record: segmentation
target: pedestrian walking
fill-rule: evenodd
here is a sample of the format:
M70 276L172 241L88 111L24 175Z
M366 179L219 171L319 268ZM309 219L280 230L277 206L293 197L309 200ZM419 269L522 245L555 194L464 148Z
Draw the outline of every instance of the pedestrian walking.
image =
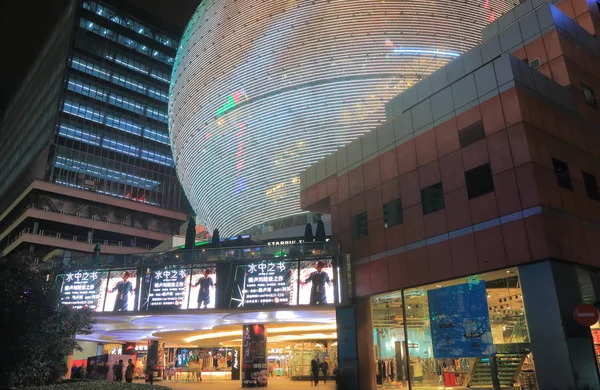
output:
M321 367L320 367L323 374L324 385L325 384L327 383L328 372L329 368L328 362L325 360L323 360L322 364L321 362Z
M311 360L311 367L312 377L311 386L312 386L314 381L314 386L318 385L319 378L320 364L319 358L317 358Z

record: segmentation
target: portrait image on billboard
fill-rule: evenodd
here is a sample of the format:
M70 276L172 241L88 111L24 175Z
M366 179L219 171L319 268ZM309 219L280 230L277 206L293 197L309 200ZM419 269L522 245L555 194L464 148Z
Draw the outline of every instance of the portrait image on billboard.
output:
M159 310L182 309L187 309L189 300L190 288L191 265L178 266L168 266L147 268L143 276L143 285L140 310Z
M58 281L60 290L59 295L61 304L70 306L76 309L80 309L85 308L94 311L102 311L102 305L104 301L107 284L108 270L77 270L56 276Z
M120 270L110 270L107 286L106 297L104 301L104 312L133 311L137 309L135 296L138 286L137 269L122 269Z
M194 266L191 273L191 282L188 309L199 309L215 308L216 295L215 297L217 279L216 268L215 264L195 265Z
M312 261L300 261L299 305L318 305L335 303L334 298L334 289L333 285L334 279L334 271L331 259L321 259Z
M282 306L295 305L297 301L297 262L288 262L276 260L270 261L259 261L247 264L240 264L236 266L233 276L234 281L234 285L230 301L230 307L251 307L274 306Z

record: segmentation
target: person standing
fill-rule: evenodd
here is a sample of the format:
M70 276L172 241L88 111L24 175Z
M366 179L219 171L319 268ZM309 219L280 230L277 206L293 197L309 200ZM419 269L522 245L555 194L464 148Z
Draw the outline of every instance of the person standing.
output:
M151 385L153 385L154 375L154 363L152 362L148 362L147 364L146 371L148 378L147 382L148 381Z
M132 361L132 359L129 359L125 374L125 378L127 383L132 383L132 379L133 381L135 367Z
M305 285L310 282L312 282L310 301L311 305L323 304L327 304L326 285L330 286L331 282L328 274L323 270L325 263L322 261L318 261L315 266L316 271L312 272L309 276L305 281L300 284Z
M117 295L114 306L114 311L128 311L128 299L129 295L133 290L133 284L127 279L130 277L130 273L126 270L122 275L122 280L117 283L110 292L112 293L117 291Z
M115 381L120 382L122 382L123 378L123 360L119 360L118 363L113 366L113 369L115 377Z
M210 276L210 269L204 269L203 273L203 277L199 278L197 282L193 287L200 286L198 298L198 309L202 308L202 304L204 304L204 308L207 308L210 303L210 290L214 285L212 278Z
M318 385L319 374L320 366L319 359L317 358L311 360L311 370L314 383L314 387ZM311 385L312 387L312 383L311 381Z
M329 366L327 361L326 360L323 360L322 364L321 362L321 370L323 374L324 385L325 384L327 383L328 372Z

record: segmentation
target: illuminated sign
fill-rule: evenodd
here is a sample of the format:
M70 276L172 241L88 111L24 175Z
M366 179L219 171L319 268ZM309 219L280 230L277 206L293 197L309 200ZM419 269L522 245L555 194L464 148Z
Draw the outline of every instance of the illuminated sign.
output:
M265 325L254 324L256 325L243 325L243 349L242 372L242 388L267 387L268 382L267 342L267 330Z
M189 296L189 286L190 268L168 267L167 268L153 269L147 268L145 278L145 286L142 304L142 310L161 309L186 309L188 304L187 299Z
M210 308L215 308L215 289L217 278L215 264L199 264L193 266L189 265L177 266L169 266L158 268L147 268L144 277L141 310L149 310L187 309Z
M266 241L267 246L285 246L299 244L305 243L303 238L289 238L287 239L279 239L271 241ZM329 242L331 240L330 238L326 238L325 242Z
M57 276L60 281L60 300L61 304L71 306L76 309L87 308L93 311L102 311L107 280L108 272L104 270L89 271L79 270Z
M104 301L104 312L117 311L132 311L136 310L136 302L135 295L137 287L137 272L134 268L129 270L116 270L110 271L109 277L107 285L106 297Z
M295 304L291 281L296 263L280 262L263 262L240 265L236 268L235 283L236 288L231 299L231 305L239 307L275 305L286 305Z
M59 285L61 303L77 309L86 308L99 312L124 311L128 312L143 311L218 309L241 307L249 307L332 304L336 302L334 292L334 268L331 259L325 258L306 261L273 258L268 260L245 263L236 262L217 271L217 265L213 263L159 266L130 269L75 271L59 275L57 281Z

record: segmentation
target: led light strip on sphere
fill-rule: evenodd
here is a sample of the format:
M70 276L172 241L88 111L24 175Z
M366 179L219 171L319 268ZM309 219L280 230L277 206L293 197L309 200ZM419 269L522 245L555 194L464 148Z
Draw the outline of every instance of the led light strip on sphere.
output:
M177 171L186 192L202 223L210 230L218 227L222 235L231 236L264 222L301 213L299 198L299 173L308 166L374 128L385 120L384 104L393 97L480 42L482 28L513 6L502 0L431 1L369 0L268 0L212 0L201 3L186 29L179 48L172 77L169 105L170 134Z

